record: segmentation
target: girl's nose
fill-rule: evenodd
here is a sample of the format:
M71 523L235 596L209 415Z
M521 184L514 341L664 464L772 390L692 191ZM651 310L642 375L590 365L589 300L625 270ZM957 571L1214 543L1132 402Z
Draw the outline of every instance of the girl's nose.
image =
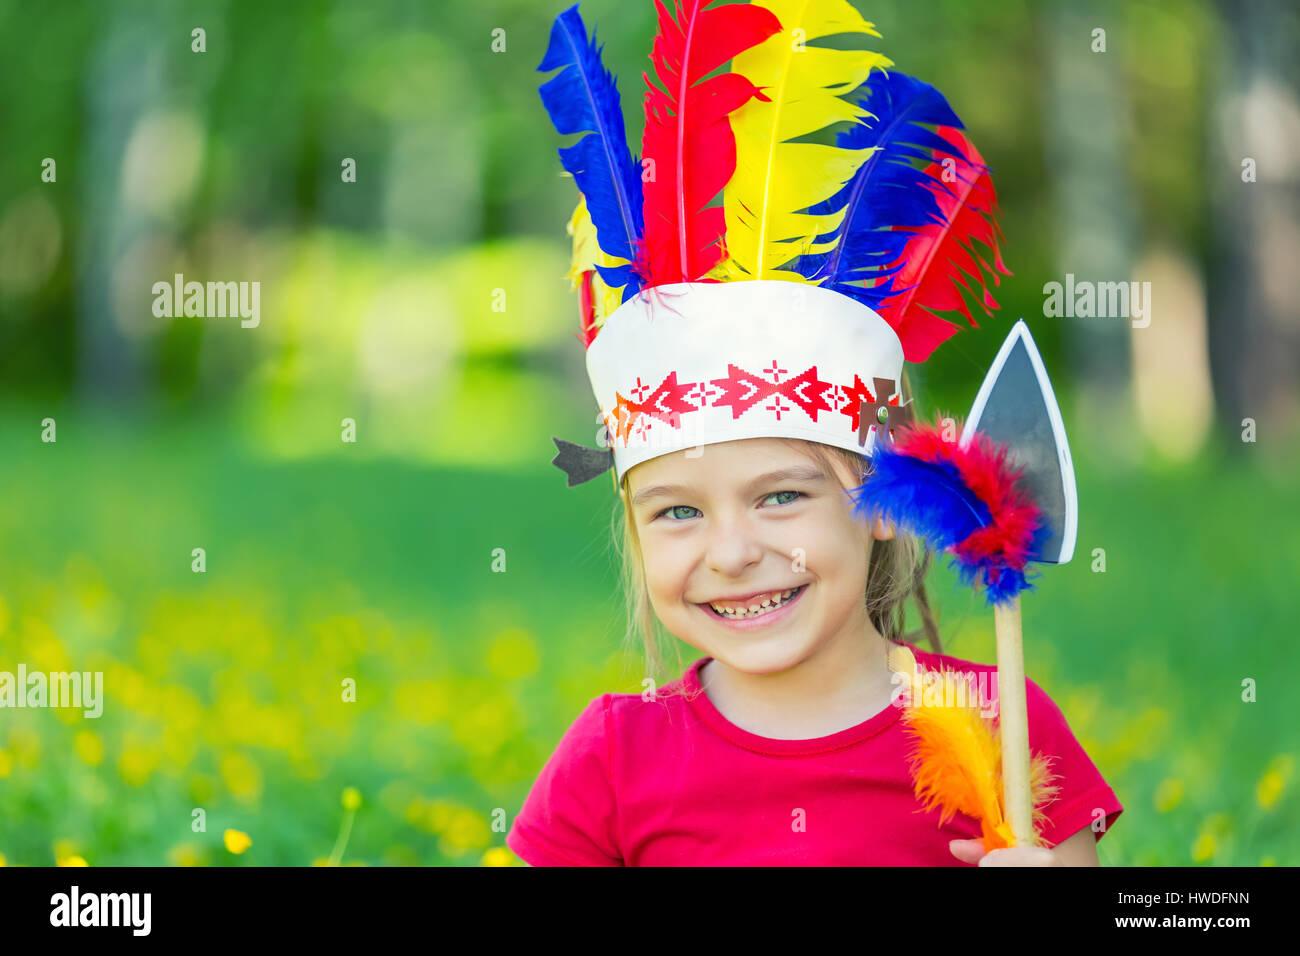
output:
M738 577L747 569L761 560L764 548L752 531L743 520L718 521L710 528L705 561L711 570L725 576Z

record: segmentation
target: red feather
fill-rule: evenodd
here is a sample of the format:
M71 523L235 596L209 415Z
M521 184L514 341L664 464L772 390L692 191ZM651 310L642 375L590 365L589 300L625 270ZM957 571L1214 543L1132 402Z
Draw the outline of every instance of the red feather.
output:
M582 272L582 276L580 288L580 313L581 335L584 348L590 346L598 331L595 321L595 294L593 285L595 270L587 270Z
M942 163L932 163L925 172L936 181L926 186L935 194L944 220L912 231L916 235L908 241L902 254L903 268L893 277L896 285L909 290L884 301L878 313L894 327L904 347L906 361L924 362L936 347L962 328L933 314L937 310L960 310L974 329L978 327L970 313L961 290L973 293L970 280L978 286L986 315L998 307L989 292L981 267L992 274L995 286L1000 283L998 273L1011 275L1001 257L997 239L1002 236L995 219L997 202L992 180L980 154L968 138L956 128L939 126L936 133L957 147L960 158L956 159L956 182L944 183ZM976 251L971 240L978 240L994 250L994 267Z
M1024 468L1013 463L1010 450L977 430L965 449L958 442L947 440L943 425L917 422L901 428L895 443L895 451L932 463L948 463L956 468L965 486L989 509L991 521L951 547L952 553L965 565L989 564L991 577L996 581L1002 568L1023 570L1034 551L1035 537L1045 520L1041 510L1021 482Z
M728 115L754 96L767 100L756 85L738 73L723 73L700 83L701 77L780 30L781 24L768 9L753 4L732 4L705 10L711 0L675 0L676 18L670 17L662 2L656 1L660 26L650 54L662 91L643 73L648 88L644 101L646 120L642 146L643 159L654 159L654 178L644 183L645 244L634 265L645 286L700 279L722 259L725 224L723 206L707 207L734 174L737 148Z

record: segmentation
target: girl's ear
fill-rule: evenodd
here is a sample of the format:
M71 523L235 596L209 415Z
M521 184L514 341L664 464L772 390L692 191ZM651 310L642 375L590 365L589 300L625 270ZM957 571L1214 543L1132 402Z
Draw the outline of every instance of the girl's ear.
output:
M895 535L895 527L892 523L886 524L883 518L878 517L872 525L872 534L875 539L883 541L892 539Z

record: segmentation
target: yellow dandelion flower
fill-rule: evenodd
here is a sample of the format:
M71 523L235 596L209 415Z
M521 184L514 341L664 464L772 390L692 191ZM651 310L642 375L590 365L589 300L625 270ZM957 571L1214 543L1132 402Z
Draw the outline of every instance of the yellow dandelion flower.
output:
M1290 754L1283 754L1273 759L1256 786L1256 798L1261 807L1267 810L1271 810L1283 793L1293 768L1294 760Z
M489 867L510 866L514 865L514 857L507 847L494 847L487 850L484 854L482 860L482 866Z
M1270 810L1275 804L1283 791L1285 783L1281 775L1274 771L1267 771L1256 784L1256 797L1259 804L1264 810Z
M506 696L496 694L480 698L475 702L457 711L451 722L451 730L455 740L473 755L491 755L510 737L512 729L516 724L513 704Z
M337 865L341 863L343 853L346 848L355 812L361 803L361 796L357 788L348 786L344 790L342 796L342 804L347 812L342 821L339 834L329 859L331 865Z
M169 858L173 865L181 867L197 867L202 866L202 857L193 843L183 843L171 848L168 853Z
M1161 813L1166 813L1171 811L1181 803L1185 790L1183 780L1175 778L1170 778L1161 782L1155 792L1153 800L1156 810Z
M222 757L220 763L220 773L229 792L237 798L246 801L251 801L260 796L263 786L261 770L256 763L244 754L237 752L229 752Z
M64 867L88 867L89 865L82 856L73 855L57 861L57 866Z
M449 805L440 800L423 800L417 797L407 808L407 821L433 835L443 831L456 811Z
M3 853L0 853L0 867L4 867L8 865L5 857Z
M143 741L128 733L127 742L118 758L118 771L124 782L131 786L140 787L145 785L157 768L162 756L160 750L151 742Z
M493 675L507 680L526 677L536 673L540 665L540 655L536 640L530 632L520 627L510 627L498 634L490 644L486 654L486 664Z
M92 767L97 766L103 761L104 751L102 740L96 733L86 730L82 730L74 737L74 749L82 761Z
M132 710L138 709L144 702L147 692L147 688L143 676L138 672L125 665L118 665L113 668L113 672L105 677L105 686L110 686L117 689L117 695L126 708Z
M466 852L466 847L450 842L445 836L439 838L437 846L440 854L449 858L458 858Z
M440 800L434 800L425 805L424 828L433 833L439 833L449 825L455 813L454 807Z
M482 814L466 809L460 809L453 814L443 834L444 838L452 845L460 849L474 849L487 846L491 838L490 829Z
M408 823L418 826L425 826L426 824L428 809L428 805L426 801L417 797L408 804L405 810L404 816Z
M244 853L252 844L251 838L245 833L241 831L232 829L226 829L223 836L225 847L231 853L237 855Z
M393 693L393 701L399 713L404 718L423 725L428 725L442 720L450 710L451 692L446 682L429 680L399 682Z
M1232 819L1229 814L1222 812L1217 812L1206 817L1202 825L1201 829L1218 837L1224 836L1232 830Z
M17 764L27 769L32 769L38 764L41 751L41 738L33 732L22 728L15 728L10 734L10 747Z
M1204 862L1212 858L1216 850L1216 843L1212 834L1208 833L1201 833L1197 838L1192 848L1191 854L1194 861L1199 862Z

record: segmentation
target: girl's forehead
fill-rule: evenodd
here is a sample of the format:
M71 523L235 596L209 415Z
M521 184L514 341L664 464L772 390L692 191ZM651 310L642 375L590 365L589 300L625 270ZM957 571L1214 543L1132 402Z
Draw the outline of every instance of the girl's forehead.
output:
M709 444L672 452L635 465L624 477L626 490L634 497L651 486L673 485L695 488L741 487L766 475L815 480L819 477L835 480L841 468L834 455L819 455L778 438L749 438Z

